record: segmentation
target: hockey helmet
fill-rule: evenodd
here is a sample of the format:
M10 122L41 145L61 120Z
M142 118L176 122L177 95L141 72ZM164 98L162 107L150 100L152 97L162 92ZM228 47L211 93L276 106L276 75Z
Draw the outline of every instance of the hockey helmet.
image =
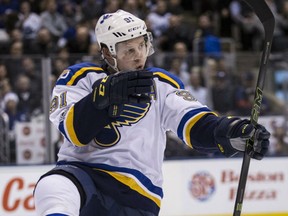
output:
M95 28L95 32L97 41L101 48L103 43L107 46L112 55L116 56L116 44L120 42L126 41L130 39L136 38L140 36L145 36L147 43L147 56L153 55L154 51L152 44L152 34L149 32L147 32L147 27L144 21L140 19L132 14L122 10L118 10L114 13L108 13L101 16L98 21Z

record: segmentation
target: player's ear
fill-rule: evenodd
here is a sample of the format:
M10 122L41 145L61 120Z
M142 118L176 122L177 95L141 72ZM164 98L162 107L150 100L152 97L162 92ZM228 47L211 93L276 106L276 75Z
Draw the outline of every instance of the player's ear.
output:
M102 54L105 60L106 58L108 61L112 59L113 57L108 48L107 47L103 47L102 50Z

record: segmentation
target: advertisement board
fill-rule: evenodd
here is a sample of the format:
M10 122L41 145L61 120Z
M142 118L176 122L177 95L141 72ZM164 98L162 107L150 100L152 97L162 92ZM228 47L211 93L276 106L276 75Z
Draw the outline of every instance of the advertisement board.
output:
M36 216L34 209L33 190L37 181L41 175L52 168L51 164L46 166L10 166L0 167L0 199L1 203L0 210L0 216Z
M241 158L235 158L233 159L214 159L192 160L165 161L163 166L164 182L164 197L160 214L162 216L232 216L239 177L242 162ZM288 158L265 158L261 161L252 160L251 162L242 213L243 216L288 216ZM33 192L34 187L39 177L44 173L52 168L52 165L41 166L10 166L0 167L0 203L0 216L36 216L34 209Z
M232 215L236 196L242 161L239 157L234 159L216 159L206 160L208 159L198 160L166 161L164 168L164 197L162 205L161 215L170 216L199 216ZM287 203L288 197L288 158L265 158L261 161L252 160L249 171L243 205L242 215L264 215L269 215L273 216L280 215L288 215L288 207Z

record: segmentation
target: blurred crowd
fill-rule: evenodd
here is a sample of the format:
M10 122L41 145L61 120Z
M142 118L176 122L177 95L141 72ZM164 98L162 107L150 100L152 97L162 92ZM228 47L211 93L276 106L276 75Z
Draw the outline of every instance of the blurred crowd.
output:
M251 9L242 0L97 0L0 0L0 110L9 115L9 128L12 133L16 121L30 121L32 117L43 113L42 100L42 80L41 57L48 57L52 58L52 73L49 82L53 85L57 78L67 66L82 61L101 63L101 58L94 32L95 25L98 19L103 13L114 12L120 8L130 12L145 20L148 28L153 33L155 53L146 63L151 66L162 67L180 77L189 91L201 102L216 110L219 114L249 116L253 101L256 78L255 71L251 68L235 73L233 66L224 54L226 48L222 44L223 38L231 40L237 51L252 52L262 51L263 30L260 22ZM276 19L276 24L272 52L286 52L288 48L288 0L266 0ZM273 94L268 93L264 96L261 114L270 115L282 114L284 102L277 100ZM171 134L167 132L168 142L166 156L189 155L197 154L193 152L188 154L184 146L182 150L170 148L170 143L181 142ZM197 58L195 58L195 50L197 50Z

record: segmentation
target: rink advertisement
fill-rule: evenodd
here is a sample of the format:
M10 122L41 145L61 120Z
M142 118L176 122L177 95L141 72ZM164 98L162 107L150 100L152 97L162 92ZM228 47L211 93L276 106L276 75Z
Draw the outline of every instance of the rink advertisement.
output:
M0 167L0 193L1 197L0 199L1 203L0 214L2 216L37 216L34 212L33 190L36 183L39 177L45 172L52 168L50 164L49 166L14 166Z
M162 204L161 216L228 216L232 215L238 183L241 165L241 158L236 158L232 159L214 159L190 160L166 161L163 166L164 182L164 198ZM261 161L252 160L251 162L242 213L243 216L280 216L288 215L288 207L287 203L288 195L288 158L265 158ZM0 189L1 201L0 216L36 216L34 209L34 204L32 195L34 186L41 175L53 167L50 165L45 166L14 166L0 167Z
M166 216L170 215L209 216L218 216L232 215L238 184L241 166L240 160L236 158L234 159L220 159L185 161L166 161L164 168L164 197L161 214ZM265 216L269 215L273 216L282 215L288 215L288 208L287 204L288 194L288 158L266 158L261 161L253 160L250 165L243 205L242 215Z

